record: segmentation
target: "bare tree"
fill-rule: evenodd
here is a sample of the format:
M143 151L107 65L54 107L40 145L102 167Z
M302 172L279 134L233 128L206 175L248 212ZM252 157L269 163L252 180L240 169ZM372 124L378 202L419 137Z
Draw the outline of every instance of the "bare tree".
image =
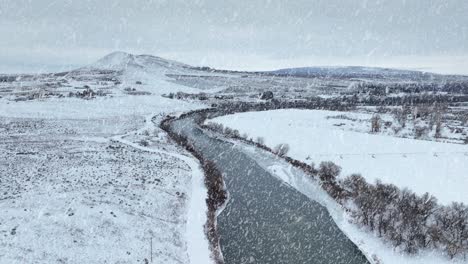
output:
M237 129L233 129L226 126L224 129L224 134L229 137L233 137L236 138L240 137L240 133Z
M442 125L440 113L436 113L435 118L435 138L439 138L443 135L441 134L442 132Z
M438 248L444 250L450 258L468 253L468 207L461 203L454 203L449 206L437 205L437 199L427 193L420 196L407 189L400 190L396 186L378 182L374 185L368 184L361 175L351 175L342 182L343 186L348 193L347 197L353 201L354 206L349 208L353 217L358 223L366 226L372 231L390 241L395 247L399 247L409 254L414 254L424 248Z
M461 125L463 126L467 126L468 124L468 114L465 113L465 114L461 116L460 121Z
M381 123L382 121L380 115L376 114L377 115L372 116L371 121L371 132L374 133L380 132L381 128Z
M394 118L402 128L404 128L406 127L407 115L406 111L403 109L395 109L393 112L393 116Z
M434 138L439 138L443 135L441 134L442 132L442 125L440 121L440 120L436 122L435 132L434 136L436 137Z
M448 207L443 208L436 216L437 223L440 227L441 233L440 241L441 241L446 252L449 256L451 258L463 251L467 252L468 248L468 208L462 204L454 202Z

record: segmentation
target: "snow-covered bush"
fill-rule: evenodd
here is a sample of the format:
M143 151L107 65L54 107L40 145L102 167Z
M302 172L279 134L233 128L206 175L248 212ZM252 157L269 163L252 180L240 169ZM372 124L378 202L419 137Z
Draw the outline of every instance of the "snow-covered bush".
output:
M429 128L427 126L419 125L415 125L414 128L414 135L415 139L419 139L422 138L427 137L427 136L429 132Z
M289 145L284 143L283 144L279 144L276 146L275 146L273 150L275 154L276 154L281 157L285 156L289 151Z
M403 109L396 109L392 112L394 120L396 120L400 126L400 127L405 128L406 126L407 119L408 115L408 112Z
M255 141L257 143L261 145L264 145L265 143L265 139L262 137L257 137Z
M139 143L140 145L145 147L149 146L149 142L146 140L141 140Z
M244 140L248 140L248 136L249 137L247 133L243 133L241 136L241 138L246 139Z
M205 184L208 190L208 197L207 199L209 208L215 210L224 203L227 197L227 194L224 188L223 178L221 172L217 168L214 162L207 160L202 160L202 165L205 172Z
M336 177L340 174L341 170L341 167L332 162L328 161L329 162L321 162L318 169L318 175L320 179L321 180L325 182L334 182L336 181Z
M224 131L224 127L223 125L219 123L210 122L205 126L212 130L219 133L223 133Z

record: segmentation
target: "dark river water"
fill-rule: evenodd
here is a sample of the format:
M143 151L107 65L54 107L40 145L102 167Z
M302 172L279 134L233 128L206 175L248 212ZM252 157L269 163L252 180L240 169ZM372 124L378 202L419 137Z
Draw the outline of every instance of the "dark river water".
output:
M337 226L325 208L287 185L259 166L254 160L237 148L233 148L233 144L208 136L190 117L174 121L171 126L172 130L187 137L197 150L201 151L205 157L213 161L222 172L229 195L229 200L225 208L218 217L218 230L220 234L220 243L225 263L289 263L293 264L304 263L357 264L369 263L353 242L348 239Z

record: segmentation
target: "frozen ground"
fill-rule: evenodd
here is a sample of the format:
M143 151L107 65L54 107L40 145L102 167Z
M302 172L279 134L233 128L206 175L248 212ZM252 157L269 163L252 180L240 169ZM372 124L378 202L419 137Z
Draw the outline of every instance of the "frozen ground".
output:
M290 147L289 156L309 163L313 162L317 164L323 161L332 161L339 165L343 168L342 177L355 173L361 173L370 183L378 179L386 183L392 183L400 187L406 187L420 194L428 192L436 196L442 204L448 204L454 201L468 203L468 195L466 188L468 181L466 174L468 170L468 146L464 145L400 138L387 135L376 135L363 132L370 130L369 122L363 123L350 121L354 119L369 120L371 116L367 114L340 112L303 110L278 110L274 111L243 113L215 118L214 121L248 134L251 138L264 137L266 145L272 147L281 143L287 143ZM350 119L336 118L329 118L344 115Z
M108 58L93 66L67 76L53 76L53 82L68 84L53 89L48 86L53 95L35 97L31 100L15 100L26 94L17 92L26 90L29 95L47 82L43 80L50 77L42 76L25 83L19 80L2 85L2 96L0 100L0 212L0 263L148 263L152 259L154 263L211 263L210 255L203 228L206 219L205 190L203 183L203 176L196 161L182 150L170 143L165 133L150 120L154 117L157 124L165 114L200 108L199 104L161 98L162 93L182 91L188 92L194 89L168 82L164 72L172 70L162 64L142 68L129 64L114 65L123 58ZM86 85L97 91L103 84L108 94L85 99L56 95ZM96 81L96 67L105 68L116 70L104 79L115 78L118 82ZM139 93L128 93L128 86L134 86L138 82Z

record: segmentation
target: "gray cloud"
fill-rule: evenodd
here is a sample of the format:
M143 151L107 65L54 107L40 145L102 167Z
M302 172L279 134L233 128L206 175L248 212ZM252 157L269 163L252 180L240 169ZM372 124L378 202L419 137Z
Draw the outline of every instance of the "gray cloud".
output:
M310 58L310 65L317 61L344 62L354 58L383 58L405 56L458 56L468 54L468 2L464 0L379 0L375 1L351 0L307 0L284 1L264 0L234 1L200 0L196 1L166 0L117 1L109 0L0 0L0 64L2 68L28 64L48 66L71 65L88 63L114 50L124 50L132 52L171 56L189 63L207 63L216 66L235 67L237 60L250 58L252 66L265 64L272 61L299 60ZM219 60L220 55L224 54L224 59Z

